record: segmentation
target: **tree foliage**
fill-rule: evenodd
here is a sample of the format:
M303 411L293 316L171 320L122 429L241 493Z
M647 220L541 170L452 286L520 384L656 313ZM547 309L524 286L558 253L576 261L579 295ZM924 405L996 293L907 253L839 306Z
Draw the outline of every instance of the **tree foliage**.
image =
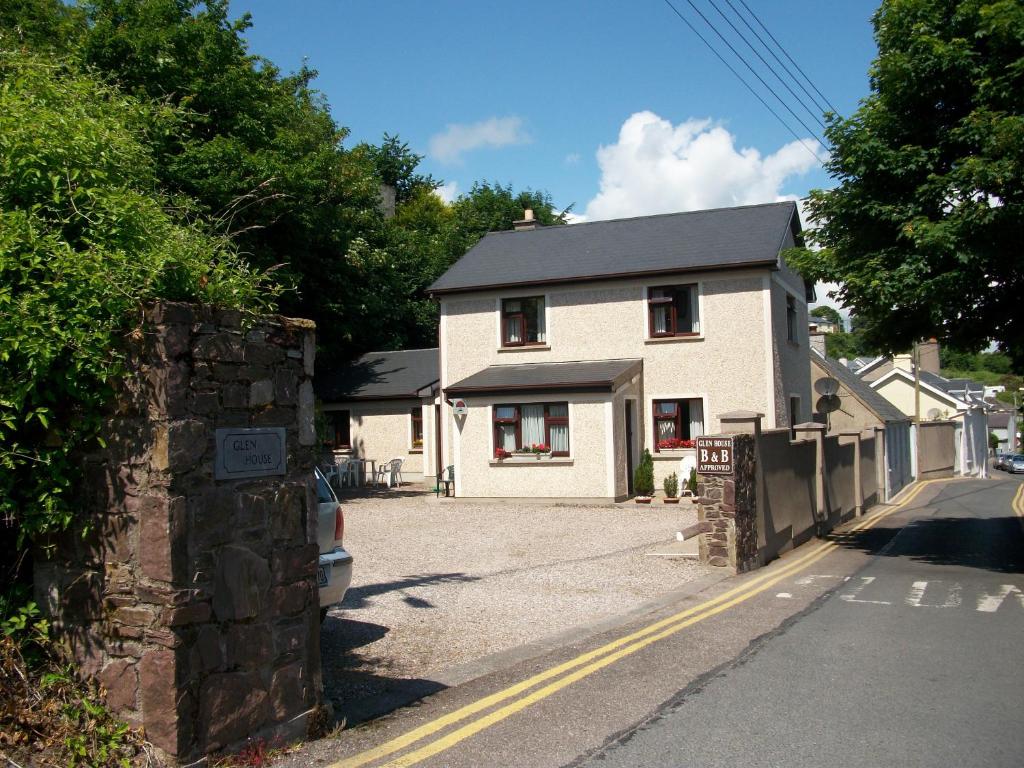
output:
M809 315L813 317L825 319L835 324L840 331L844 327L840 313L833 307L826 305L821 305L810 310Z
M979 349L993 338L1019 363L1024 361L1024 327L1018 301L1024 286L1024 262L1019 253L1024 234L1024 5L1020 0L885 0L873 18L879 54L870 71L871 92L851 118L831 116L827 134L833 148L827 167L838 186L812 192L807 210L820 227L805 234L822 249L792 253L793 260L809 278L841 282L837 298L859 316L868 342L887 351L902 351L916 339L935 336L952 348Z
M74 478L74 452L95 438L113 379L122 372L121 336L130 331L143 301L158 298L199 301L249 309L263 308L276 292L263 274L250 270L223 238L208 234L179 208L172 210L159 192L148 140L175 120L170 108L156 109L59 64L30 55L7 53L0 57L0 367L0 516L15 521L21 537L65 526L72 515L68 497Z

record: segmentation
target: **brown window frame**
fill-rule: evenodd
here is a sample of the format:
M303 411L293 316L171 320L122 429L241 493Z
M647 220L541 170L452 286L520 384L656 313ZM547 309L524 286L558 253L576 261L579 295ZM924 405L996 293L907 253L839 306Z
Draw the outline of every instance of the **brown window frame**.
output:
M329 441L331 449L342 450L351 448L351 412L348 410L334 410L326 412L331 440ZM345 426L342 430L342 424Z
M499 425L515 424L515 434L516 450L524 449L522 437L522 416L521 409L522 405L544 405L544 437L545 443L550 449L551 443L551 426L566 426L567 442L570 440L568 411L569 405L567 401L558 402L534 403L508 403L494 404L492 412L492 422L493 440L495 449L501 447ZM512 408L515 412L515 416L511 418L498 418L497 411L501 408ZM550 416L550 406L565 406L567 416ZM567 457L571 454L567 451L551 451L552 457Z
M414 406L411 410L411 443L413 450L422 450L423 446L423 423L422 410L420 406ZM419 445L415 444L419 439Z
M696 439L691 435L687 436L690 428L690 422L689 417L690 413L689 400L694 398L684 398L682 399L660 399L652 401L653 446L656 453L660 452L659 443L662 439L659 430L659 422L670 421L674 423L676 436L672 439L687 440ZM675 406L675 412L673 416L659 413L658 406L669 402ZM682 418L683 403L687 404L685 410L688 415L685 423Z
M520 302L537 301L541 302L540 311L541 316L546 312L546 300L544 295L536 295L534 296L512 297L501 299L500 321L501 341L502 348L532 346L543 346L547 344L547 333L546 322L543 323L545 339L536 341L527 341L527 313L521 310L517 312L510 312L506 310L506 302ZM520 342L510 341L505 320L514 319L518 321ZM538 316L538 327L542 324Z
M699 303L699 289L696 283L653 286L647 288L648 318L648 330L649 338L692 337L701 335L699 330L692 330L694 326L694 321L699 322L699 316L695 317L694 307ZM655 309L666 304L670 306L666 324L668 328L665 332L655 332ZM689 313L691 330L685 331L679 331L680 297L685 296ZM669 296L654 296L655 292L670 292Z

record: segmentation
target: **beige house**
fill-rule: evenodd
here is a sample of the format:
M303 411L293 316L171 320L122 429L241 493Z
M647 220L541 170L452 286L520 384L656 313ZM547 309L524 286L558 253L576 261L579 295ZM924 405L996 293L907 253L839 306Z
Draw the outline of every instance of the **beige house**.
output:
M439 409L438 348L369 353L337 372L319 374L315 382L316 393L321 402L326 431L327 447L338 457L371 459L378 464L396 458L403 459L402 474L405 481L419 481L436 476L438 463L436 429L436 413Z
M779 427L809 420L812 408L808 357L807 284L783 261L782 252L795 244L800 227L795 203L784 203L538 228L528 215L513 232L489 233L429 289L440 302L441 452L455 468L455 495L464 498L522 497L621 500L633 493L633 472L645 447L653 453L657 488L669 473L681 471L692 438L719 430L718 414L739 410L764 413L766 427Z

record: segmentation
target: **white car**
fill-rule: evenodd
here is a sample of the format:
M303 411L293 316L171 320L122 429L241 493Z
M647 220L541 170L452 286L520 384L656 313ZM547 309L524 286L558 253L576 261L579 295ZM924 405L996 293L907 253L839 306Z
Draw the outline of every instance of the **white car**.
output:
M317 575L319 591L320 618L322 623L329 608L342 602L352 579L353 557L343 548L344 518L343 510L332 488L320 470L316 468L315 476L318 504L318 520L317 537L319 552Z

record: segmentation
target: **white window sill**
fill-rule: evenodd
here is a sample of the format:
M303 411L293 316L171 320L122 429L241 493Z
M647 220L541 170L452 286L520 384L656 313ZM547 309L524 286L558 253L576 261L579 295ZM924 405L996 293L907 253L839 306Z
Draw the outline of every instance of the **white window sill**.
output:
M678 459L685 456L696 456L696 448L690 449L662 449L658 452L652 453L652 458L656 461L660 459L662 460L671 459Z
M700 341L704 341L704 333L693 335L677 336L655 337L649 337L644 340L644 344L682 343Z
M410 448L407 453L414 454L421 454L423 453L423 449L421 448Z
M574 459L571 457L546 457L538 458L530 456L515 456L501 460L493 459L489 461L489 466L509 466L513 465L518 466L524 465L529 466L543 465L548 466L555 465L570 466L574 464Z
M515 346L503 347L499 347L497 351L501 353L531 352L540 351L550 351L551 349L550 345L544 344L535 344L531 345Z

